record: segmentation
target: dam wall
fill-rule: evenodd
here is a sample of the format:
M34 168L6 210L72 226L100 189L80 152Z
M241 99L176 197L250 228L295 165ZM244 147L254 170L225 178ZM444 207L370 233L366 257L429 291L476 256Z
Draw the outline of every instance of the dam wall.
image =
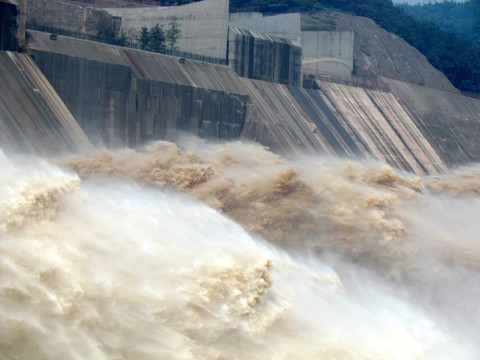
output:
M57 91L80 125L94 143L110 146L127 146L134 147L155 139L163 139L174 140L180 132L189 132L201 137L223 140L237 139L240 134L249 97L236 82L237 76L230 68L173 57L138 51L91 42L67 38L59 36L56 41L49 40L48 34L32 31L32 56Z
M410 116L426 138L449 167L474 162L480 162L480 99L463 96L457 93L440 90L387 78L381 78L390 85L391 91L404 107L406 113Z
M414 85L398 82L392 92L317 80L314 89L309 89L240 77L229 67L112 46L59 36L56 41L49 40L48 34L32 32L32 56L94 143L103 142L111 146L138 146L153 138L174 140L178 133L185 131L208 139L225 140L239 139L256 141L284 156L325 153L354 158L369 158L381 160L395 167L419 174L440 172L449 166L462 164L474 160L477 153L478 100L461 97L445 100L453 94L420 88L418 97L409 88ZM447 119L464 106L470 106L467 113L455 115L463 119L459 126ZM451 148L442 148L444 143L458 143L464 141L471 143L461 145L465 155ZM455 137L457 131L462 134L462 138Z
M302 49L300 43L270 35L263 34L247 30L229 27L229 64L239 76L268 81L289 85L301 86Z
M387 92L325 82L320 84L321 90L304 89L297 87L281 85L246 79L241 79L248 91L251 98L251 104L242 134L242 139L251 139L270 147L275 152L288 155L304 153L325 153L354 158L370 158L383 161L395 167L419 174L440 172L446 168L445 164L394 96Z
M127 108L126 107L131 80L131 71L129 67L121 65L89 60L82 58L50 53L33 51L32 56L38 66L49 80L80 126L94 144L105 144L109 146L121 146L125 138L124 133L125 121ZM115 125L111 124L115 118Z
M6 152L24 152L46 155L83 151L91 148L91 144L69 111L46 78L28 55L14 52L0 51L0 112L0 147Z

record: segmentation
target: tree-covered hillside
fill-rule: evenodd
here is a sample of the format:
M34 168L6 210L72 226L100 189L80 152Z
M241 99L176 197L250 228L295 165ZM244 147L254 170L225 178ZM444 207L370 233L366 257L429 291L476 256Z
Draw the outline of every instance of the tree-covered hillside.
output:
M230 0L230 11L237 11L248 8L250 10L259 11L266 14L273 14L291 12L307 12L328 9L333 9L350 13L359 16L369 17L386 30L400 36L426 56L430 63L446 75L455 87L463 91L480 94L480 47L474 47L471 41L460 39L453 34L442 31L433 21L417 20L403 11L401 6L395 6L391 0Z
M476 46L480 46L480 1L476 0L472 0L463 3L452 1L447 1L439 3L426 4L422 6L418 5L408 6L410 5L402 5L403 11L418 20L430 20L436 23L442 31L451 32L461 38L471 40Z

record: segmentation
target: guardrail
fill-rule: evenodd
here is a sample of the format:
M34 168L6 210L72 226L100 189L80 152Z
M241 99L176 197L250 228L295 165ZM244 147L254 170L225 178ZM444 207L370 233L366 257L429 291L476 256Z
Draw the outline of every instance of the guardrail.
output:
M30 23L26 23L26 28L30 30L34 30L42 32L46 32L52 34L65 36L79 39L86 40L131 48L145 51L142 45L138 43L130 41L120 41L116 39L76 32L74 31L63 29L40 25ZM210 57L202 55L174 50L173 51L160 49L147 51L151 52L183 58L216 64L224 65L228 65L228 61L225 59Z

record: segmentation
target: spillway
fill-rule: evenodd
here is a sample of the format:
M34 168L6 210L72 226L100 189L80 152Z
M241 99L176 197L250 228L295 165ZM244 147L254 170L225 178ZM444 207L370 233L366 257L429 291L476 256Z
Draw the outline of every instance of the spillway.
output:
M207 139L224 140L254 140L287 157L305 153L325 153L354 158L375 158L401 169L419 174L439 173L450 167L478 160L477 134L479 130L480 100L392 80L384 79L391 90L366 88L317 80L313 90L238 77L229 67L144 52L64 37L51 41L46 34L32 31L32 57L93 142L112 146L140 146L146 142L157 139L175 140L180 133L187 132Z
M28 152L46 155L55 153L84 151L91 148L91 144L69 111L45 77L28 55L12 52L6 52L0 51L0 81L2 85L0 89L0 143L4 151L19 152Z

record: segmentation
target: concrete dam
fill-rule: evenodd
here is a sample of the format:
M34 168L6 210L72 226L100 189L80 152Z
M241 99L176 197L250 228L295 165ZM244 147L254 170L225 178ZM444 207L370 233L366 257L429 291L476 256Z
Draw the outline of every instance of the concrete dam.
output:
M373 158L398 168L418 174L438 173L449 167L480 161L478 147L480 100L387 78L381 80L385 87L380 88L313 79L307 88L297 86L298 80L298 42L232 29L229 39L232 57L245 46L245 61L239 57L231 67L82 40L59 35L53 41L47 32L29 31L28 45L29 59L25 54L4 53L0 75L6 82L16 78L26 84L20 88L26 93L43 95L41 103L36 96L18 96L12 101L6 88L2 90L3 109L2 114L2 148L17 151L24 146L42 153L83 150L89 143L110 147L138 147L152 140L175 140L181 133L190 133L202 138L223 141L238 140L255 141L286 157L298 155L323 153L353 158ZM254 59L255 69L282 82L272 65L259 60L259 55L270 49L273 63L281 53L296 60L282 65L284 84L240 77L249 56ZM334 38L329 39L335 51L344 54L346 64L353 66L353 57L346 43L353 41L353 32L341 33L338 49ZM317 44L309 56L319 60L333 57ZM299 30L287 36L298 38ZM27 116L20 112L26 109L32 113ZM289 16L289 23L295 23L294 16ZM44 88L38 85L40 77ZM47 138L60 140L43 141Z
M242 77L231 67L129 49L31 31L27 46L20 46L7 37L0 42L0 347L0 359L210 360L371 359L479 360L480 356L480 279L479 166L447 169L478 160L478 100L385 77L374 86L309 77L302 87ZM236 32L232 41L249 44L248 54L271 51L272 62L256 59L252 73L264 71L281 80L272 64L277 53L295 54L298 47L288 49L290 42L254 35L250 32ZM345 71L345 67L315 55L315 66L326 65L332 70Z
M480 100L391 80L390 92L317 80L312 89L308 89L240 77L229 67L145 52L60 36L53 42L46 33L31 31L31 56L92 142L109 146L138 146L152 139L174 139L180 132L188 132L204 138L223 141L240 139L256 141L285 156L303 153L325 153L356 158L369 157L383 161L397 168L420 174L438 172L452 166L479 160L480 155L476 149Z

